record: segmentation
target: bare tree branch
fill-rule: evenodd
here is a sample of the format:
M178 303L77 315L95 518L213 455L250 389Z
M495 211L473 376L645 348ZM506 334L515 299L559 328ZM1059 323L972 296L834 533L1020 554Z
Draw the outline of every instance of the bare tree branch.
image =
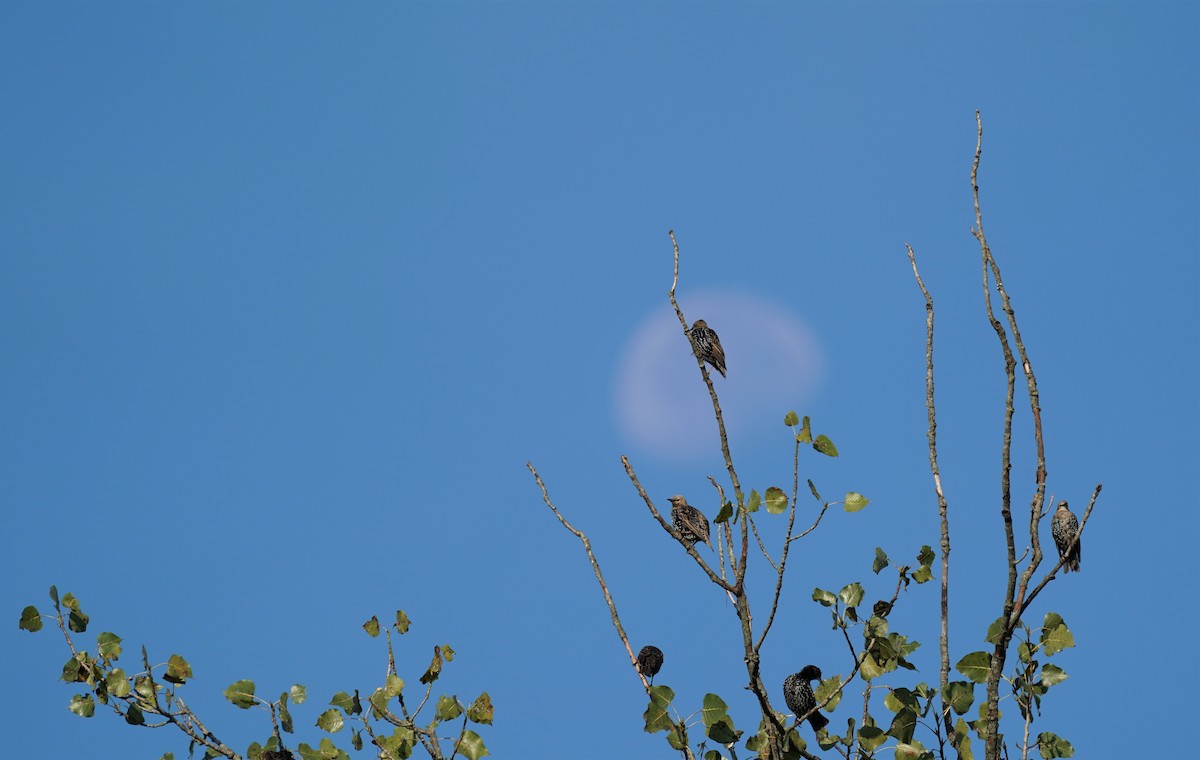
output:
M943 694L949 679L950 663L948 636L949 602L949 557L951 549L948 521L948 505L944 493L940 476L937 447L937 425L935 399L935 380L933 354L935 315L934 302L919 272L913 248L905 243L914 276L926 303L926 402L928 426L927 433L930 466L937 500L941 534L941 585L940 652L940 686L939 695ZM941 713L947 735L952 731L951 707L941 695Z
M592 550L590 541L586 535L570 523L555 506L550 498L546 487L532 463L527 461L527 466L542 493L544 502L563 526L581 541L602 591L606 603L610 612L612 622L629 656L631 665L642 681L644 689L649 693L649 683L637 666L637 659L621 622L611 594L604 579L598 562Z

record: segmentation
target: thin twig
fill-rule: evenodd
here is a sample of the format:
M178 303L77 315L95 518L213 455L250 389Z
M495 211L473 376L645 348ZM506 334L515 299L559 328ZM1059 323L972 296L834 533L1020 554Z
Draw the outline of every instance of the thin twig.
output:
M951 549L948 521L948 505L943 490L938 462L937 439L937 425L935 399L935 379L933 355L935 314L934 302L919 272L913 248L905 243L914 276L926 303L926 382L927 434L930 466L936 492L941 533L941 568L940 673L940 695L944 693L949 678L950 666L948 635L949 603L949 556ZM952 731L951 707L941 696L941 713L947 733Z
M781 552L781 557L778 566L772 563L776 570L776 582L771 605L767 620L754 647L756 653L760 651L773 624L781 595L785 570L791 542L797 508L798 492L799 437L794 435L793 488L788 522ZM764 556L767 552L763 547Z
M637 658L633 651L626 633L620 620L615 604L604 579L598 562L592 550L590 541L582 531L574 527L559 511L551 501L546 487L540 476L531 462L527 462L527 466L541 491L545 503L564 527L581 541L602 590L603 595L610 612L612 622L629 656L632 667L642 681L645 690L649 693L650 686L645 676L637 666Z

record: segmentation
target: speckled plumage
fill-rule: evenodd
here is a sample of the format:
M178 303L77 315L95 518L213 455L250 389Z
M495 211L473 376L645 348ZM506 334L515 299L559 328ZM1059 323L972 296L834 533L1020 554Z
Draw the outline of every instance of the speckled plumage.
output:
M788 676L783 683L784 701L798 720L816 706L816 699L809 681L821 679L821 671L816 665L807 665L799 672ZM815 710L807 719L815 732L819 731L830 722L826 717Z
M669 498L672 505L672 525L683 537L686 546L690 546L698 542L702 542L712 547L710 539L710 524L707 518L697 509L688 504L682 495L676 495Z
M651 645L646 645L640 650L637 656L637 665L640 672L649 678L652 684L654 676L660 671L664 661L664 656L662 651L658 648Z
M1077 517L1069 510L1067 501L1061 501L1052 519L1051 525L1053 538L1057 547L1060 558L1066 556L1066 561L1063 565L1064 572L1079 572L1081 553L1081 541L1076 541L1074 546L1068 551L1071 542L1077 533L1079 527Z
M726 376L725 354L717 334L702 319L695 321L689 333L695 355L700 359L710 365L720 373L722 377Z

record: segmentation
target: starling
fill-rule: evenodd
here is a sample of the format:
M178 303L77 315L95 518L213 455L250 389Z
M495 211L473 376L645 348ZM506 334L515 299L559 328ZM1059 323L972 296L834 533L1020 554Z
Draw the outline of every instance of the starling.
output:
M1070 547L1071 542L1078 532L1079 526L1076 516L1069 510L1067 501L1060 501L1051 523L1053 538L1057 546L1060 558L1066 558L1063 568L1064 572L1080 571L1081 541L1076 541L1074 547Z
M710 525L708 519L697 509L688 504L683 495L674 495L669 500L672 505L672 520L673 526L682 536L685 546L692 546L698 541L702 541L712 548L710 537Z
M637 666L639 671L644 675L649 677L652 684L654 676L661 670L664 659L663 652L658 648L651 645L647 645L640 650L637 656Z
M696 321L689 332L689 336L692 343L695 355L701 360L709 364L720 373L722 377L726 377L726 370L725 355L717 334L702 319Z
M783 691L786 704L798 720L816 706L816 699L809 681L821 679L821 671L816 665L807 665L800 672L788 676L783 683ZM818 732L828 724L829 720L819 712L813 711L808 720L814 732Z

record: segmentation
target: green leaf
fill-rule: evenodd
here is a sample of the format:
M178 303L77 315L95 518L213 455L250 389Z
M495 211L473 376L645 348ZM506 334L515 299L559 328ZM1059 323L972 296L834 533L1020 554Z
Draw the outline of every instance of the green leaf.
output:
M490 754L484 745L482 738L477 734L470 730L464 730L456 745L457 752L463 755L468 760L477 760Z
M877 574L889 564L889 560L887 556L880 547L875 547L875 557L872 566L873 573Z
M145 721L143 713L139 707L135 704L130 704L125 715L125 721L131 725L144 725Z
M117 698L123 698L128 696L131 692L132 688L126 675L122 669L115 668L108 672L105 678L106 683L109 694Z
M453 661L454 657L456 653L449 644L443 644L441 648L441 652L444 659L447 662Z
M320 714L317 718L315 725L328 733L335 733L341 730L344 726L344 721L342 713L336 709L329 709Z
M1047 759L1054 758L1069 758L1073 756L1074 752L1072 745L1066 740L1050 732L1043 732L1037 736L1037 742L1038 750L1042 757Z
M344 691L339 691L332 698L329 704L340 709L347 714L352 714L354 705L354 700L352 696Z
M885 706L893 712L899 712L903 707L908 707L916 712L920 710L919 702L913 691L903 687L897 687L889 691L885 698Z
M377 637L380 632L380 625L377 616L371 616L373 617L362 624L362 627L367 634L371 637Z
M889 627L886 619L878 615L874 615L867 621L864 632L864 638L884 638L888 636Z
M135 682L134 689L141 699L150 704L154 703L156 696L156 687L147 676L143 674L135 677Z
M964 656L955 666L958 671L975 683L983 683L987 681L991 663L991 657L987 652L977 651Z
M383 688L377 688L368 700L372 707L373 717L380 718L386 712L389 699Z
M113 633L109 632L103 632L97 636L97 647L99 656L112 660L118 659L122 651L121 644L122 638Z
M827 697L831 699L823 706L822 710L826 712L830 712L834 711L840 702L843 693L838 691L841 684L841 678L840 674L834 674L829 677L824 679L819 682L814 692L815 697L818 704L824 703Z
M726 522L733 516L733 506L731 502L726 501L722 505L719 510L717 515L714 519L714 523L719 524Z
M954 725L955 739L953 745L957 751L959 760L974 760L971 745L970 731L964 719L959 717Z
M168 660L167 668L163 676L164 680L170 683L179 684L184 684L188 678L192 678L193 674L190 664L181 656L173 653Z
M844 504L844 511L849 512L857 512L864 508L869 504L869 500L861 494L856 492L848 492L845 497Z
M70 631L77 633L82 633L86 631L89 621L89 617L82 612L79 601L71 592L62 597L61 603L69 610L68 619L68 627Z
M922 584L932 579L933 577L931 569L928 565L921 565L917 570L912 573L912 577L918 584Z
M88 718L93 717L95 710L95 703L91 694L76 694L72 698L69 704L70 711L82 717Z
M1021 641L1018 646L1018 658L1023 663L1028 663L1035 652L1035 648L1027 642Z
M69 613L68 626L71 631L77 633L82 633L86 631L89 621L89 617L83 613L78 611L73 610Z
M752 489L746 503L746 510L751 513L756 512L760 507L762 500L761 496L756 490Z
M386 698L390 699L400 695L406 685L403 679L394 674L390 674L385 678L384 693Z
M405 612L402 610L398 610L396 614L396 626L399 633L404 634L409 630L411 623Z
M25 607L22 613L19 624L19 629L31 632L38 632L43 626L43 622L40 614L35 606L31 605Z
M1043 630L1042 640L1044 651L1047 656L1051 656L1065 649L1070 648L1075 646L1075 641L1073 635L1064 623L1059 625L1050 631Z
M438 698L435 710L435 714L438 720L443 721L453 720L462 714L463 710L456 698L444 695Z
M731 745L738 741L741 733L735 729L731 717L726 715L706 727L706 735L712 740L724 745Z
M675 694L669 687L662 685L650 686L650 699L647 709L644 713L645 732L650 733L670 730L674 725L669 716L668 711Z
M683 738L683 734L678 725L673 725L671 729L666 735L666 739L669 745L674 749L681 750L686 746Z
M238 708L247 709L254 705L256 701L254 697L256 687L253 681L244 679L235 682L228 687L224 693L225 698Z
M796 439L798 443L808 443L812 442L812 437L810 417L804 416L802 422L800 433L797 433Z
M441 653L441 648L438 646L434 646L434 654L431 663L426 672L419 679L421 684L430 684L437 680L443 665Z
M912 709L905 707L900 710L894 718L887 732L887 734L897 739L900 744L911 742L917 720L917 715Z
M767 511L771 514L781 514L787 510L788 502L788 498L782 489L772 486L767 489L765 499Z
M814 588L812 595L812 599L824 606L829 607L836 603L838 597L831 592L818 588Z
M888 735L881 729L875 726L865 726L859 729L858 736L861 745L865 750L872 751L882 745L886 740Z
M1052 664L1047 663L1043 665L1041 675L1041 685L1047 688L1062 682L1067 679L1068 675L1060 668Z
M868 653L863 659L859 672L859 676L865 681L870 681L889 671L885 664L880 664L875 657Z
M704 696L701 716L705 726L711 726L714 722L718 721L728 713L728 705L716 694L709 693Z
M297 751L300 755L302 760L349 760L349 755L335 746L331 740L327 738L323 738L319 743L319 748L315 749L306 744L302 743L297 747Z
M289 688L289 693L292 703L297 705L302 704L307 700L307 690L303 685L295 684Z
M919 564L928 566L933 562L936 556L931 547L927 545L923 545L917 557Z
M86 669L79 659L82 658L86 663L87 657L86 652L80 652L67 660L62 669L61 680L70 683L87 681Z
M839 595L844 604L850 607L855 607L861 603L865 595L865 591L860 583L854 582L842 588Z
M910 743L897 743L894 754L895 760L932 760L933 753L926 751L918 741Z
M789 411L785 416L784 424L789 427L796 426L799 422L799 417L795 411Z
M998 643L1005 627L1005 617L998 618L989 625L985 639L987 643L995 644Z
M51 585L49 590L49 594L56 608L59 606L60 601L57 589L55 585Z
M280 728L285 732L290 733L294 733L294 721L285 701L281 700L278 710L279 714ZM286 694L283 694L284 698L286 698Z
M959 715L965 714L970 708L974 701L974 692L972 683L964 681L950 681L941 690L942 699L947 704Z
M812 445L816 451L830 457L838 457L838 451L833 442L823 434L817 436Z
M468 710L467 715L468 719L475 723L491 725L493 721L494 713L494 709L490 697L487 692L483 692L472 704Z
M812 480L808 478L807 483L810 490L816 501L821 502L823 501L814 484Z

